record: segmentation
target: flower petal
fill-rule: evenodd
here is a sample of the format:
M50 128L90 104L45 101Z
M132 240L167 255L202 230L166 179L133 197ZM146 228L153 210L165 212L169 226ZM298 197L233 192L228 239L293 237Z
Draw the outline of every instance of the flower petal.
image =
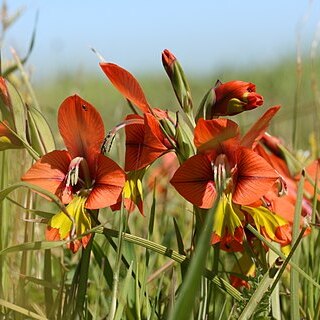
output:
M138 82L133 75L126 70L119 66L115 64L111 63L100 63L100 66L105 74L116 88L124 97L130 101L135 105L144 113L149 112L150 108L142 89Z
M271 120L278 111L280 108L280 106L275 106L268 109L253 125L242 138L241 141L241 145L248 148L254 148L255 146L264 134L267 129L269 126Z
M231 120L227 119L221 119L205 120L201 118L197 123L194 133L194 142L199 152L203 152L207 150L211 150L217 148L220 143L231 138L237 137L239 134L239 127L236 123Z
M97 209L107 207L114 204L118 201L118 198L122 191L125 181L125 174L123 170L114 161L107 157L99 153L97 160L97 168L94 186L86 202L85 207L89 209Z
M244 234L242 221L244 221L244 217L243 213L239 210L237 210L237 206L232 204L231 197L222 195L219 201L216 212L215 211L213 230L213 235L211 240L213 244L220 242L221 249L234 252L244 250L242 245Z
M291 229L288 222L284 219L278 215L270 211L266 208L261 206L256 208L247 206L242 206L241 209L251 216L254 222L255 226L260 233L267 238L280 243L283 245L288 245L291 241Z
M143 147L145 131L145 122L141 123L133 123L125 127L126 139L125 163L125 171L132 171L136 170L136 168L140 166L140 160ZM144 121L144 118L138 115L128 115L125 120L140 119Z
M69 152L73 158L78 157L82 157L87 160L90 170L93 171L95 159L97 153L100 153L100 149L103 142L105 133L103 121L98 111L89 103L78 96L74 95L69 97L64 100L59 109L58 116L58 124L60 133Z
M152 114L146 113L144 116L144 124L133 124L126 127L126 150L125 171L132 171L139 170L147 166L169 150L171 148L160 128L159 122Z
M66 188L65 183L65 177L68 171L69 166L71 159L70 154L66 151L55 150L45 155L41 158L22 176L21 180L25 181L38 186L51 192L61 198L64 203L68 203L71 199L71 195L66 192L64 192Z
M183 163L175 173L173 177L170 182L174 187L184 198L200 208L211 208L214 202L216 196L216 192L213 180L213 175L210 160L204 155L195 155Z
M75 236L79 237L80 236L87 231L91 229L91 219L84 207L84 205L86 198L79 197L75 197L66 208L70 217L67 216L65 212L60 212L53 216L49 222L46 233L46 239L50 241L53 240L64 240ZM76 239L70 242L68 246L74 254L81 246L81 244L85 248L92 234L88 234L80 239ZM72 233L74 227L75 234ZM73 221L69 218L71 217Z
M265 160L250 149L240 147L237 151L237 163L236 172L234 178L233 202L244 205L248 205L255 202L271 189L274 184L279 178L279 176L275 170Z

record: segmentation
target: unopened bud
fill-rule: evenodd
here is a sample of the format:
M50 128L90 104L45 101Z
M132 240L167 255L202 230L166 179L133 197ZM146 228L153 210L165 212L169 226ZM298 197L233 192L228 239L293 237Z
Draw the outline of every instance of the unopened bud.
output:
M263 97L255 91L256 89L255 85L252 83L241 81L230 81L219 85L214 88L216 100L215 101L211 108L211 118L219 116L228 116L235 115L244 111L251 110L263 104Z
M162 54L162 62L168 76L170 80L176 96L180 105L185 113L190 117L192 117L192 109L193 107L191 95L191 91L185 75L181 66L176 58L170 51L166 49Z

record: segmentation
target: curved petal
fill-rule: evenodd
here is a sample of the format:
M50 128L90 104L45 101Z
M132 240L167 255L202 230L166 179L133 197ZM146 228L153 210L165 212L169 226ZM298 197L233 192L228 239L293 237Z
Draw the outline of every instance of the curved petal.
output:
M197 123L194 133L194 143L200 153L205 151L214 149L218 147L220 143L231 138L237 137L239 134L239 127L236 123L231 120L227 119L221 119L205 120L201 118Z
M165 137L160 128L158 120L151 114L147 113L144 116L144 124L134 124L126 127L126 150L125 171L132 171L139 170L150 164L170 149L170 144L167 142Z
M264 236L274 241L281 243L283 245L288 245L291 241L291 229L288 222L284 219L278 215L270 211L264 207L257 207L255 208L247 206L242 206L241 209L251 216L258 231Z
M116 88L124 97L130 101L135 105L144 113L149 112L150 108L142 89L138 82L133 75L126 70L119 66L115 64L111 63L100 63L100 66L105 74Z
M237 149L237 163L236 172L233 177L234 184L233 197L233 202L244 205L248 205L255 202L270 190L274 184L279 178L279 176L275 170L268 164L268 162L251 150L243 147Z
M216 196L216 192L213 180L213 175L210 160L204 155L195 155L182 164L176 172L170 182L174 187L185 199L189 201L193 204L201 208L211 208L214 202Z
M133 171L137 169L137 168L141 166L140 162L141 156L143 149L144 138L145 132L145 125L143 122L142 124L138 123L133 123L125 127L126 139L125 163L125 171ZM142 119L142 117L137 115L130 115L125 119Z
M89 103L78 96L74 95L69 97L64 100L59 109L58 116L58 124L60 133L69 152L73 158L78 157L82 157L87 160L91 173L93 174L94 163L97 153L100 153L100 149L103 142L105 133L103 121L98 111Z
M278 111L280 108L280 106L275 106L268 109L253 125L242 138L241 141L241 145L248 148L254 148L264 134L267 129L269 126L271 120Z
M60 151L56 150L45 155L41 158L22 176L21 180L22 180L40 187L47 190L61 198L64 203L68 203L71 199L71 195L66 190L65 181L65 177L68 172L69 165L71 160L71 156L68 152L64 150Z
M99 154L97 161L97 168L94 186L86 202L85 207L89 209L97 209L107 207L116 203L123 189L125 181L125 174L123 170L112 160L105 156Z

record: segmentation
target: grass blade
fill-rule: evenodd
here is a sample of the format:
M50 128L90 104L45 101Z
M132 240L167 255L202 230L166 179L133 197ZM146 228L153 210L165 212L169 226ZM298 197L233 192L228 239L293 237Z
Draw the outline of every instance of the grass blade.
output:
M210 246L210 239L212 231L212 227L214 214L217 206L218 201L215 201L214 207L212 209L208 210L204 225L203 226L202 233L197 244L194 255L190 263L186 276L182 285L181 290L177 299L176 304L169 316L169 320L180 319L189 319L192 313L194 305L195 297L197 294L199 289L202 273L205 269L205 265L207 253ZM219 199L219 196L216 198Z

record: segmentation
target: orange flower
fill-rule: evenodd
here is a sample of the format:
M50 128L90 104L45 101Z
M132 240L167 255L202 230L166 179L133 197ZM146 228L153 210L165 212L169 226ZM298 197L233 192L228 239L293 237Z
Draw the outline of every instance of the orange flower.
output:
M203 153L195 155L182 164L175 174L171 181L174 187L188 200L201 208L211 208L213 204L217 188L222 187L219 184L225 183L222 189L232 193L233 202L243 205L247 205L255 202L268 191L279 178L279 176L275 171L264 159L248 148L241 146L238 134L238 125L229 119L222 119L206 120L200 119L195 129L195 146Z
M78 96L74 95L65 99L59 109L58 118L58 122L59 130L65 143L67 150L55 150L45 155L41 158L23 175L22 180L39 186L55 194L62 199L63 203L69 203L76 193L82 192L87 194L87 199L84 207L91 209L96 209L106 207L115 203L119 194L121 193L125 179L125 175L122 169L112 160L100 153L100 150L105 134L103 122L100 115L93 106Z
M275 171L269 163L250 148L265 131L270 120L279 108L275 107L268 110L253 126L241 140L240 138L238 125L229 119L199 120L195 129L194 143L199 153L185 161L179 168L171 179L171 183L183 197L198 207L206 209L211 208L215 200L218 189L222 194L215 215L212 243L220 242L222 249L236 251L241 250L243 237L243 225L248 221L255 225L262 234L275 241L285 244L291 241L285 231L287 221L271 212L266 208L262 206L261 198L271 190L280 179L280 175Z
M101 116L93 106L78 96L74 95L64 100L59 109L58 116L58 122L59 130L68 150L55 150L46 154L41 158L23 175L22 180L41 187L57 195L67 206L68 216L64 211L57 214L49 221L47 232L47 239L51 240L58 239L67 239L80 235L91 227L91 221L87 209L98 209L114 205L122 191L125 180L125 173L114 161L101 154L100 150L105 134L103 122ZM81 244L85 246L90 236L85 236L80 242L76 240L72 241L70 246L73 251L77 250Z

